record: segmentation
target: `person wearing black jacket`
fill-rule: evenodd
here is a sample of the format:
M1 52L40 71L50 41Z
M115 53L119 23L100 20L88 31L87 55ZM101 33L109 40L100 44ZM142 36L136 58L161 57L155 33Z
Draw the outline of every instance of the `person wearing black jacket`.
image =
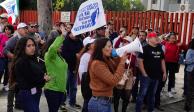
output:
M19 89L19 93L18 94L22 104L24 111L25 112L39 112L39 104L41 93L41 89L44 85L46 80L47 81L49 80L48 76L44 76L44 72L41 68L38 62L36 55L36 46L35 41L31 38L26 38L28 37L24 38L21 38L18 42L15 49L15 56L13 61L12 70L12 75L15 79Z
M67 35L66 39L64 41L62 48L62 55L64 59L65 59L68 65L68 72L67 89L67 93L69 97L69 103L71 107L80 109L81 108L79 104L78 106L76 103L77 85L77 73L78 63L77 58L78 54L83 47L83 44L79 36L73 36L71 32L68 32Z

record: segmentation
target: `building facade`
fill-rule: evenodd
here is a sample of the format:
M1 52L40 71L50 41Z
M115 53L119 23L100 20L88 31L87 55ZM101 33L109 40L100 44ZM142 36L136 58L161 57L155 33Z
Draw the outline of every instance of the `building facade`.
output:
M187 12L194 11L194 0L141 0L142 4L144 5L147 10L155 10L170 11L174 11L172 12L177 11L175 12L180 11Z

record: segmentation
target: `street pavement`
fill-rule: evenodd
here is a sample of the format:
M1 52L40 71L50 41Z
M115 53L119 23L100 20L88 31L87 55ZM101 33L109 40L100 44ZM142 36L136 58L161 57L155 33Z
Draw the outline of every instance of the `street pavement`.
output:
M161 105L165 110L165 112L184 112L183 109L184 105L183 96L182 98L183 88L182 90L183 86L184 76L184 71L183 73L184 66L181 66L180 68L180 72L176 74L176 86L175 88L177 92L174 96L174 98L169 98L167 95L167 90L166 86L162 93L163 95L161 97ZM5 92L0 91L0 112L6 112L7 99L7 93ZM48 112L48 109L46 100L44 94L41 96L40 107L40 112ZM82 105L83 103L83 99L81 95L80 86L78 86L77 101L78 104ZM134 103L130 103L128 107L128 108L127 112L134 112L135 105ZM23 112L20 110L14 110L14 112ZM70 110L68 111L71 112L76 112L76 111ZM81 110L76 110L78 111L77 112L81 112ZM2 88L2 85L0 85L0 88ZM121 106L120 104L120 108L121 110ZM158 111L156 110L156 112L160 112ZM147 111L142 111L145 112ZM193 110L192 112L194 112Z

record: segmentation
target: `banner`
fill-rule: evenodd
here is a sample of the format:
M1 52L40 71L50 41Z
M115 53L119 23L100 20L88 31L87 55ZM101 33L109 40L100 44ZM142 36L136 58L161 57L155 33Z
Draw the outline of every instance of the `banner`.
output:
M94 30L105 25L106 25L106 20L103 7L102 2L102 0L89 0L81 4L77 13L75 22L73 27L72 30L71 30L74 36L90 31Z
M1 6L7 11L8 15L9 19L8 17L8 22L12 23L11 24L15 23L16 19L19 14L19 11L18 0L5 0L4 2L0 3L0 7Z

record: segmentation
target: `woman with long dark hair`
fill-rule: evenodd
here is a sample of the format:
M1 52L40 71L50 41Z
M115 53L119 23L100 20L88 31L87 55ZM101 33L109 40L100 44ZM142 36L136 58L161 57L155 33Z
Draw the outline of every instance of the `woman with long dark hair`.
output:
M186 94L187 92L186 96L185 105L185 110L188 112L191 110L191 106L193 102L192 102L194 98L193 99L194 91L194 39L192 39L191 43L187 52L186 55L185 63L187 64L186 70L187 72L187 77L186 77L188 81L187 84L187 89L188 87Z
M3 54L3 50L6 43L12 35L14 32L14 28L13 26L8 24L8 25L5 26L3 30L3 33L0 34L0 81L4 73L4 79L3 83L4 85L3 90L8 91L8 84L7 86L8 82L8 61L7 57Z
M89 72L90 76L90 87L92 90L92 95L93 95L88 104L88 111L91 112L112 112L111 105L113 94L113 89L115 85L117 85L120 80L121 80L124 73L125 66L125 62L127 58L127 54L125 52L124 55L120 58L117 59L119 60L113 59L111 58L112 46L111 42L109 39L105 38L100 38L102 39L97 39L95 42L95 48L93 53L92 60Z
M31 38L25 37L19 40L15 49L15 56L13 61L12 70L13 77L15 78L19 92L18 94L21 101L24 112L39 112L39 104L42 88L47 80L48 80L48 77L44 77L44 73L41 69L37 59L37 54L35 41Z

